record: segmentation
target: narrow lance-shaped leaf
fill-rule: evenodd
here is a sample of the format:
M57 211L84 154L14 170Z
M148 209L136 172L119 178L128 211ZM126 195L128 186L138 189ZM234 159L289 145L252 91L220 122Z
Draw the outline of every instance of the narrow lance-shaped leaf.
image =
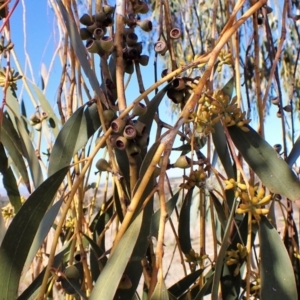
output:
M81 128L80 127L82 119L83 114L84 106L83 106L76 110L76 111L64 125L60 131L58 135L50 155L48 173L49 176L53 174L60 169L64 167L69 165L72 158L75 152L75 147L77 142L78 136L82 133L80 132Z
M0 139L14 164L17 168L21 175L24 183L26 186L28 190L30 190L28 172L22 155L24 154L23 151L21 141L19 136L11 121L7 118L5 116L2 120L2 125L0 129Z
M238 126L227 127L231 137L236 147L249 165L260 178L265 186L273 193L280 194L285 196L292 200L300 200L300 184L296 176L285 161L278 157L278 153L255 131L249 126L248 127L250 131L246 132L242 131Z
M178 230L178 235L180 246L183 252L183 253L188 254L192 248L190 234L190 210L192 202L192 197L194 188L191 188L186 195L183 203L182 206L179 219Z
M41 221L54 197L68 170L68 168L63 168L45 181L32 193L16 215L7 230L0 248L0 299L15 299L17 295L20 277L22 270L31 246Z
M270 299L274 300L294 300L298 299L297 290L293 268L288 253L278 233L265 216L262 216L259 226L260 254L260 259L261 293L261 300L268 300Z
M30 171L34 186L35 186L36 189L43 181L43 175L40 164L31 140L22 121L17 118L15 120L17 128L19 132L19 135L21 139L23 147L23 151L26 158L28 162Z
M23 276L26 276L26 273L30 266L37 252L41 246L44 240L52 226L60 208L62 203L63 203L63 200L59 200L47 211L42 220L36 234L31 246L25 263L23 269Z
M100 275L96 283L89 299L92 300L104 299L108 300L112 300L117 289L127 264L130 258L137 241L142 223L143 217L143 213L140 213L130 226L123 236L115 250L110 257L106 265Z

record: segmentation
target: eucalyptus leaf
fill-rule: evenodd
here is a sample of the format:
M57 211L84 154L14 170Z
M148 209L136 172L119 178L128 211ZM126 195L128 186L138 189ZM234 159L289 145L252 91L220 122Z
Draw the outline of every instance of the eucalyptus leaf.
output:
M266 300L270 299L275 300L294 300L298 299L297 290L293 268L287 251L278 233L265 216L262 216L259 225L260 255L260 264L261 270L260 274L261 278L261 299Z
M10 224L5 235L0 248L0 298L5 299L15 299L17 295L20 277L24 265L33 241L41 221L54 197L68 170L68 168L63 168L45 181L30 195Z
M152 295L151 296L150 300L169 300L169 294L165 284L164 280L162 276L159 276L157 283Z
M36 152L34 148L31 140L27 132L23 122L19 119L15 119L16 124L22 144L23 150L23 152L28 162L29 168L33 182L35 188L36 188L41 185L44 180L43 175L39 161L37 157Z
M77 143L77 140L81 133L81 129L80 126L82 121L84 106L83 106L76 110L76 111L68 120L64 125L60 131L57 137L51 153L49 161L48 174L50 176L60 169L69 165L74 154L75 154L76 150L75 148Z
M236 126L232 126L227 128L235 145L243 157L256 174L259 176L263 183L271 192L285 196L292 200L300 200L300 184L296 176L287 163L279 157L277 152L255 131L248 125L249 132L245 132Z
M183 203L181 209L179 218L178 229L178 236L179 242L181 249L184 254L189 254L191 249L192 249L190 233L190 210L192 202L192 199L194 188L191 188L186 195Z
M293 165L297 160L300 154L300 135L293 146L293 147L286 160L287 163L291 168Z

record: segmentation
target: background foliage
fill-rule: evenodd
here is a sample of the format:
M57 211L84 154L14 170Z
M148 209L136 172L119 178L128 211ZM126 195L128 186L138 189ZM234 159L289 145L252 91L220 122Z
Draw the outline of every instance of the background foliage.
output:
M2 18L0 48L1 58L0 85L4 94L0 115L0 170L9 201L0 214L0 297L4 299L178 299L299 299L299 225L293 216L300 199L299 169L297 165L300 141L296 136L298 125L299 88L298 63L299 57L298 2L282 1L276 4L265 1L158 1L118 0L114 3L99 1L50 1L49 3L56 18L60 40L52 61L60 60L61 72L54 108L47 94L47 87L51 85L51 67L42 69L40 87L30 81L21 67L13 45L19 42L11 39L10 21L18 2L12 3L1 1L0 14ZM270 146L266 141L274 132L268 130L267 123L281 120L281 144ZM175 116L168 124L161 110L164 97L168 99ZM177 169L183 169L177 188L170 180L169 176ZM139 95L136 99L127 87L133 81L138 83ZM154 57L153 82L149 82L149 57ZM178 275L174 281L169 279L173 271ZM165 66L160 75L159 61ZM172 269L173 261L177 261L177 268ZM21 193L25 188L29 197Z

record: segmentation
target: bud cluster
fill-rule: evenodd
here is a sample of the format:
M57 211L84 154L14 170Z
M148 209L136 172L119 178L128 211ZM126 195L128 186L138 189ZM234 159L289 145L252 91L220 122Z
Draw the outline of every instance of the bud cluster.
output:
M271 201L272 194L265 195L265 189L262 187L259 188L257 184L253 186L251 184L248 189L244 184L238 183L233 179L225 180L225 188L226 190L230 189L234 189L236 197L240 198L241 202L236 210L236 213L241 214L247 213L251 211L252 215L254 216L257 221L260 221L260 215L267 215L270 210L264 207Z
M14 72L16 71L12 68L10 68L8 73L8 77L6 79L6 67L2 68L4 69L0 69L0 86L3 87L6 85L6 81L9 87L10 86L13 90L17 90L17 86L16 81L22 78L22 75L19 74L19 72Z
M241 244L239 243L237 243L237 250L232 250L226 251L226 264L227 266L236 265L233 275L236 276L238 275L240 271L240 267L243 263L245 260L247 256L247 248Z

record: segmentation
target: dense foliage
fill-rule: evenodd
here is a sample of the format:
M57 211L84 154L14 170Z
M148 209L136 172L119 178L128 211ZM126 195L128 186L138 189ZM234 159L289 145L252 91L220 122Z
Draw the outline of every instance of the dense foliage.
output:
M294 220L294 206L300 202L300 188L297 161L300 151L300 139L296 140L299 88L299 55L298 2L282 1L280 5L263 1L161 1L143 2L139 0L91 1L50 0L61 36L56 54L61 63L61 76L56 97L57 105L54 109L47 97L47 86L51 80L51 72L42 72L42 87L38 87L25 76L17 58L9 26L16 4L1 1L0 13L2 20L0 85L3 92L3 103L0 113L0 170L9 201L0 214L0 299L151 299L233 299L297 299L300 292L298 224ZM274 133L267 130L266 123L281 121L281 132L275 132L282 143L271 146L266 141ZM168 123L160 109L164 98L170 100L175 118ZM183 169L177 187L169 177L175 169ZM139 96L126 88L133 81L138 82ZM26 91L24 100L19 96L20 86ZM155 57L153 70L147 64ZM154 82L149 82L149 69ZM20 193L26 188L28 197Z

